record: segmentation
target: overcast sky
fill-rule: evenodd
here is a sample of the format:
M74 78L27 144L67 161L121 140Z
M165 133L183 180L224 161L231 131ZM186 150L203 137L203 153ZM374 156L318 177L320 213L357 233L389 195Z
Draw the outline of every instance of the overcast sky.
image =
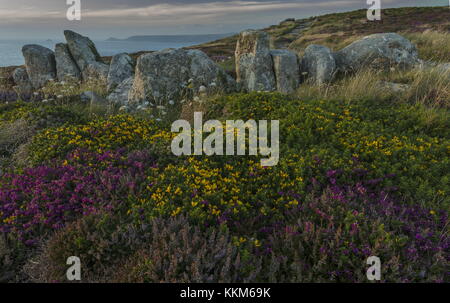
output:
M260 28L277 23L284 19L292 17L300 18L327 13L346 11L356 9L367 8L366 0L211 0L81 0L82 14L82 21L69 21L65 18L68 7L65 0L0 0L0 39L61 39L63 29L70 29L77 30L96 39L105 39L109 37L125 38L132 35L159 34L197 34L237 32L244 29L253 28ZM450 0L381 0L382 7L448 5Z

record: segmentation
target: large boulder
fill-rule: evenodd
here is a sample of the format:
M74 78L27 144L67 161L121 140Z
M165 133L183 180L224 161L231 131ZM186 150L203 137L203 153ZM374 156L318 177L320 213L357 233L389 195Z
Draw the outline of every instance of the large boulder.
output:
M260 31L249 30L240 33L235 53L237 78L237 82L241 84L244 89L248 91L272 91L276 89L276 82L273 68L273 64L270 52L270 39L267 33Z
M98 81L102 83L103 84L107 84L108 75L109 73L109 66L101 62L94 62L92 63L87 65L85 69L83 70L82 75L84 80L87 81Z
M131 77L133 77L134 73L134 67L132 58L126 53L122 53L116 55L112 58L109 70L107 82L108 86L108 91L112 91L120 84L125 80Z
M197 94L201 86L209 87L213 86L226 92L235 90L235 81L220 67L215 63L204 53L198 50L169 49L161 51L143 55L138 58L136 66L134 82L129 94L129 103L137 103L150 102L156 104L164 104L170 100L174 100L181 99L185 93L189 91Z
M108 101L113 104L120 105L126 105L128 101L128 96L131 89L133 85L134 79L133 77L129 77L123 81L117 86L114 89L111 93L107 98Z
M14 70L12 75L16 86L14 86L15 91L16 91L19 96L23 96L32 93L33 89L32 85L27 73L26 69L21 67Z
M89 38L69 30L65 30L64 33L67 43L69 50L82 73L82 77L86 80L90 78L94 79L98 79L99 76L101 80L106 81L108 76L109 66L103 63L101 57L96 48L95 44Z
M335 59L330 49L324 46L316 45L309 45L305 50L305 52L300 62L300 73L306 75L306 78L312 79L315 83L320 84L330 82L333 78L336 72L336 64Z
M59 81L68 81L72 80L79 81L81 80L81 73L70 52L67 44L62 43L58 43L55 47L55 53L56 65L57 77Z
M379 69L387 69L394 66L402 68L411 68L419 62L417 47L407 39L395 33L384 33L382 34L374 34L354 42L336 53L335 56L339 70L343 72L349 72L356 71L365 67L369 67Z
M231 92L236 90L236 81L229 75L218 65L213 61L203 52L199 50L189 50L185 53L189 59L188 66L190 73L190 78L192 81L194 92L197 93L201 90L202 86L208 89L211 88L214 90L220 90L224 92Z
M293 93L298 87L299 83L299 68L297 56L296 54L288 50L272 50L270 53L272 57L275 75L277 88L278 91L287 94Z
M56 67L55 56L53 51L45 47L38 45L26 45L22 47L22 52L25 59L25 63L28 76L34 89L38 89L42 87L50 80L56 78Z

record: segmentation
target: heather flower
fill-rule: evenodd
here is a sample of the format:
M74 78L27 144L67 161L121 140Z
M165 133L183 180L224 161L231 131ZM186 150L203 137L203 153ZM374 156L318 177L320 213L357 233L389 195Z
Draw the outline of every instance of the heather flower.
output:
M55 167L43 166L27 169L21 174L11 174L4 176L0 186L0 231L15 234L28 245L34 244L36 239L44 236L43 231L49 231L62 228L66 223L74 220L78 217L101 211L117 211L125 206L126 196L130 194L136 194L137 188L136 184L144 182L145 178L144 172L146 168L143 163L148 163L150 168L153 161L146 153L134 153L127 156L122 152L106 152L102 154L98 154L76 151L64 165ZM128 181L131 177L132 181Z

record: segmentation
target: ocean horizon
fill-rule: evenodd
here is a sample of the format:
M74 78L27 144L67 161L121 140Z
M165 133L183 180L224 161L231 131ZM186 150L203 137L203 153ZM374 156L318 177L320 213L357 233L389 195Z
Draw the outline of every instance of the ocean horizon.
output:
M101 56L111 56L122 52L131 53L142 51L156 51L168 48L180 48L199 44L207 42L200 34L197 39L188 39L191 41L186 41L181 34L180 37L180 41L141 41L119 40L107 41L109 40L98 41L93 40ZM0 40L0 67L13 66L19 66L24 64L24 60L21 49L25 44L37 44L54 50L55 44L65 42L62 40Z

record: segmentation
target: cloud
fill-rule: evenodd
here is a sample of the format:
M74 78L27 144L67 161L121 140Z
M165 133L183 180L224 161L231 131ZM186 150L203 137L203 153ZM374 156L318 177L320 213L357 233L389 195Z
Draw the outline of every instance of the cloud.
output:
M47 18L56 19L64 17L65 12L58 10L42 10L35 7L21 7L17 8L0 8L0 22L19 22L32 19L49 19Z
M229 2L215 2L205 3L183 4L157 4L144 7L123 9L119 8L115 9L90 11L85 12L83 16L90 17L164 17L168 17L202 15L224 15L234 13L240 13L257 12L296 9L311 7L311 3L307 3L278 1L263 2L253 1L231 1ZM315 2L314 6L331 6L352 4L354 1L349 0L347 1L329 1L320 3Z
M69 28L82 31L100 37L114 35L132 35L137 33L150 34L213 33L238 31L248 28L261 28L278 22L289 17L301 18L329 13L346 11L370 7L365 0L81 0L82 14L82 22L71 22L66 19L66 14L68 7L65 0L0 0L0 37L32 37L50 35L55 36L64 29ZM424 5L422 0L382 0L382 8L401 6ZM448 0L428 0L427 5L447 5Z
M149 20L173 18L172 22L177 22L195 17L201 19L218 16L224 16L230 14L238 14L283 11L294 9L317 7L339 7L354 4L355 0L316 1L308 0L302 2L298 1L247 1L218 1L202 2L192 1L188 2L172 1L172 3L157 3L145 6L133 7L134 3L130 2L120 5L110 5L100 6L98 2L91 6L90 3L82 3L82 18L95 18L102 19L106 18L143 19ZM20 22L26 20L34 20L39 19L44 20L61 19L65 18L67 6L50 9L48 5L41 8L37 6L28 5L15 8L4 8L0 7L0 22Z
M221 16L233 14L240 14L274 12L295 10L318 11L325 9L336 10L369 7L365 0L360 0L243 0L126 0L81 0L83 17L103 19L108 18L121 18L139 21L140 19L151 18L155 19L174 18L175 23L180 18L184 20L190 17L203 19L209 16ZM0 23L13 22L21 22L25 20L43 20L64 19L68 7L65 0L0 0ZM416 4L417 1L405 0L382 0L383 6ZM441 0L444 6L448 0ZM430 0L438 4L439 0Z

